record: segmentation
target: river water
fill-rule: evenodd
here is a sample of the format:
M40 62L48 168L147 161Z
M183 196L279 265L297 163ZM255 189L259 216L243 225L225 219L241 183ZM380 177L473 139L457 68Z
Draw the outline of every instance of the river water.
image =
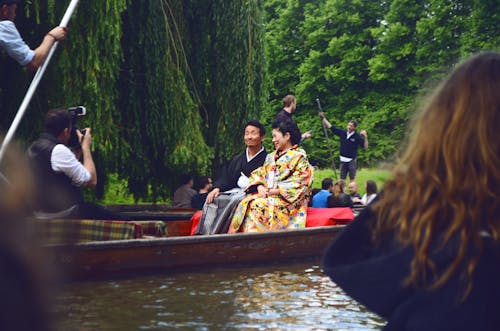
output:
M79 331L96 330L296 330L380 330L384 323L383 319L369 312L346 295L321 272L321 268L313 262L304 263L299 264L253 268L223 269L159 275L150 275L125 279L74 283L68 285L59 295L54 310L54 315L58 317L57 331L71 330Z

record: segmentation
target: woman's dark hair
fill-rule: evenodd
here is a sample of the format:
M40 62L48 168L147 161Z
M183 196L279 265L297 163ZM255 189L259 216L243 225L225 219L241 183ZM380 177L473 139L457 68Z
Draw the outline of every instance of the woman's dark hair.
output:
M275 121L272 125L272 129L276 129L282 133L284 135L289 132L291 139L292 145L298 145L300 142L301 138L301 134L299 129L296 123L292 120L286 119L288 120Z
M377 186L376 182L372 180L368 180L366 183L366 194L368 195L372 194L376 194L377 192Z

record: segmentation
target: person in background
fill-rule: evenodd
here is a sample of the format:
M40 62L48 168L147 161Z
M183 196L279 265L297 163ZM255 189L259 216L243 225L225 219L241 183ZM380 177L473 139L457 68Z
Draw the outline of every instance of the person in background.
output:
M340 138L340 178L344 180L347 178L347 173L349 173L349 177L351 182L355 181L355 178L357 170L357 155L359 147L366 149L368 148L368 138L366 130L361 130L360 133L356 133L357 126L357 122L354 120L349 121L348 125L346 130L340 128L332 125L325 117L324 112L320 112L319 115L322 119L324 125Z
M331 194L331 190L333 187L333 181L332 179L327 177L322 180L322 187L320 191L313 195L312 200L312 207L315 208L326 208L327 206L327 200L328 198Z
M199 189L197 194L194 195L191 200L191 207L194 209L200 210L204 207L203 206L205 203L207 195L208 195L212 188L212 180L210 177L206 176L201 176L198 180L198 185Z
M354 203L359 205L362 197L359 193L358 190L358 186L356 182L354 181L353 181L348 184L349 194L353 200ZM354 199L356 199L360 202L355 203Z
M500 121L500 52L485 52L473 56L456 66L451 73L436 89L413 120L407 147L386 183L383 192L351 222L327 249L322 262L324 272L351 297L388 321L383 330L470 331L497 331L500 324L500 213L500 137L497 132Z
M327 208L349 207L353 208L353 202L349 194L345 194L346 182L343 180L339 180L335 182L335 183L332 189L332 194L328 197L327 202Z
M295 122L291 120L272 123L273 133L273 143L276 149L268 155L263 165L252 173L249 179L249 184L245 190L248 194L239 204L232 219L228 233L245 232L257 232L304 228L306 223L307 207L310 195L313 172L313 168L309 163L305 151L297 147L301 138L300 132Z
M83 163L78 160L76 155L66 146L70 140L73 129L71 114L65 109L53 109L48 111L45 117L44 131L37 140L32 143L28 149L27 153L34 176L35 192L32 206L35 216L39 218L56 218L127 220L124 216L113 212L97 204L85 201L81 189L83 187L95 187L97 183L97 175L95 166L92 156L91 147L92 137L90 128L85 129L85 136L80 130L76 130L77 138L80 143Z
M357 199L357 198L353 199L353 202L358 203L362 204L361 205L365 206L369 204L376 198L378 190L376 182L372 180L368 180L366 183L365 189L366 193L363 195L361 199Z
M193 177L189 174L183 174L181 177L181 184L175 191L173 197L173 208L191 208L191 201L193 197L197 192L193 189L194 183Z
M296 99L294 95L287 95L282 99L283 103L283 107L276 117L276 121L294 120L293 119L292 114L296 111ZM311 137L311 133L312 132L308 131L302 134L301 135L301 142L305 140L306 139Z
M0 0L0 48L6 51L9 56L18 62L21 66L26 66L31 70L35 70L43 64L51 48L55 42L65 39L68 30L64 27L56 27L49 31L44 37L40 45L33 51L22 39L14 23L17 7L21 0Z

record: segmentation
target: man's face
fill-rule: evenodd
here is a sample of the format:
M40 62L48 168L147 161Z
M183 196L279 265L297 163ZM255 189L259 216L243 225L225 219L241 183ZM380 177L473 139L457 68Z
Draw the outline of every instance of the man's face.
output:
M1 11L2 18L7 20L14 21L16 14L17 4L9 4L7 5L2 5L0 9Z
M355 125L351 122L349 122L347 128L348 132L352 132L356 130L356 129Z
M352 181L349 185L349 191L351 194L356 193L357 193L357 184L353 182Z
M296 101L293 101L291 104L291 111L292 113L295 112L296 108Z
M257 127L250 125L248 125L245 129L244 138L244 142L247 147L259 147L261 146L264 139L263 135L261 138L260 133L260 129Z

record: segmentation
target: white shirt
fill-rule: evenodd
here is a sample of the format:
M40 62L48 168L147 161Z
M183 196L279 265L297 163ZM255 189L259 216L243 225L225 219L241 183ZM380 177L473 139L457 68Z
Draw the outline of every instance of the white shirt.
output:
M72 151L66 146L62 144L58 144L52 149L51 160L51 165L52 169L56 172L62 172L71 179L74 185L79 187L84 185L91 180L91 176L89 172L78 160Z
M361 200L361 203L365 205L367 205L374 200L377 195L378 194L372 194L368 196L366 195L368 194L364 194Z
M248 186L249 182L249 178L242 173L241 173L239 178L237 184L240 189L244 189ZM248 147L246 149L246 156L247 162L249 162L259 154L264 151L264 147L263 147L255 154L251 157L249 156Z
M9 56L16 60L20 65L25 66L33 60L35 53L22 39L13 21L5 20L0 22L0 48L5 50Z

